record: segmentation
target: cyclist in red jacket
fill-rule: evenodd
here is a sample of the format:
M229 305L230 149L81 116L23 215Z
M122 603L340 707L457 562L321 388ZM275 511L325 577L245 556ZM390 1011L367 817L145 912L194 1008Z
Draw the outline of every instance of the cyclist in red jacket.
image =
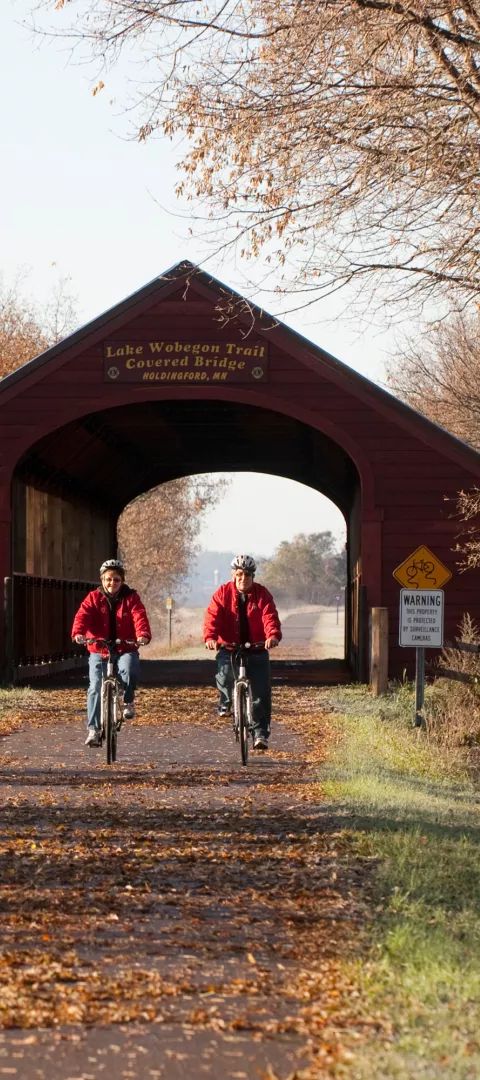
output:
M108 559L100 566L100 586L87 594L76 613L71 632L72 639L78 644L84 644L86 638L102 638L107 640L124 639L118 646L117 674L125 687L123 719L134 719L134 696L139 674L140 665L137 645L147 645L151 639L151 632L145 608L138 593L125 584L125 571L122 562L116 559ZM106 666L108 650L99 643L87 644L89 655L89 686L87 698L87 737L84 743L90 747L100 746L100 700L102 673ZM126 641L137 643L129 645Z
M232 646L247 642L262 643L248 654L248 674L252 685L254 729L254 749L267 750L271 719L271 686L269 656L268 650L277 646L282 636L279 616L272 596L266 587L254 581L256 566L255 560L249 555L236 555L231 564L232 580L220 586L214 593L206 610L204 621L204 638L206 647L212 650L218 649L216 683L219 693L219 715L230 715L232 707L233 677L230 654Z

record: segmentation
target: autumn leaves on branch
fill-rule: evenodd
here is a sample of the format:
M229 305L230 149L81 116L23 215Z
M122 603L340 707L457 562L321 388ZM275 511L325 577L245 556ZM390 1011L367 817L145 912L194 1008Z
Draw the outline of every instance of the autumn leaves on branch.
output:
M480 6L477 0L460 3L418 0L256 0L196 3L185 0L145 0L140 9L136 0L86 0L80 5L62 5L53 30L68 37L83 58L97 61L95 92L99 92L99 60L105 93L112 66L128 91L128 117L141 141L159 132L188 136L178 193L204 202L211 219L213 243L223 247L231 242L246 256L263 259L280 276L284 289L304 302L353 283L360 306L368 310L373 300L409 313L422 310L427 302L442 302L451 310L475 300L480 292L478 237L478 160L480 105ZM141 78L122 66L142 56ZM52 0L44 0L43 7L52 9Z

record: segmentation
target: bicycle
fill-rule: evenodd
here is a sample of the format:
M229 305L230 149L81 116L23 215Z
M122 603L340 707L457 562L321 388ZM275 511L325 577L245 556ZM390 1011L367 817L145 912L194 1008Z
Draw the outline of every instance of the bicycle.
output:
M138 647L137 642L124 639L107 640L102 638L85 638L85 644L100 644L108 648L108 653L106 674L102 674L101 697L101 724L100 741L106 743L106 758L109 765L116 761L117 753L117 737L122 725L124 701L124 686L115 671L115 660L119 657L115 650L115 646L121 644L134 645Z
M249 748L249 739L251 738L253 747L254 732L253 711L253 698L250 680L247 673L246 660L248 649L265 647L265 642L259 642L253 643L247 642L243 644L231 646L231 662L234 681L233 690L233 728L236 742L240 744L242 765L246 766L248 762Z

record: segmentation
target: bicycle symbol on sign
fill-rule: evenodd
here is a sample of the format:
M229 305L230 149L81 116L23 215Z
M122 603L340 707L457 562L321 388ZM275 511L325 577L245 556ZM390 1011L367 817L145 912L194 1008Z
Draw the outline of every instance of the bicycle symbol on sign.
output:
M420 582L419 575L423 575L423 579L428 582L428 584L431 588L435 587L438 578L434 575L435 567L435 563L426 559L417 559L405 568L408 580L408 584L413 587L419 587Z
M423 545L415 549L393 572L393 576L404 588L429 590L442 588L445 583L452 577L450 570L435 556L427 546Z

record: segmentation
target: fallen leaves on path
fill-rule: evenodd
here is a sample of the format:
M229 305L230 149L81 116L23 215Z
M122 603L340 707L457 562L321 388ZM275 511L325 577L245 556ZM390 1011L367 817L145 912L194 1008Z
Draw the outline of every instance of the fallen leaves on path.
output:
M338 854L338 829L327 819L314 769L325 754L329 736L328 721L319 708L317 690L281 688L275 691L273 750L243 770L229 730L215 715L213 691L180 689L141 690L135 728L141 749L133 764L126 759L109 768L100 755L82 751L84 691L36 691L28 714L13 720L13 738L4 740L0 778L3 808L0 842L0 906L3 946L0 962L0 1023L5 1027L34 1028L73 1024L99 1025L140 1020L160 1024L167 1021L224 1031L251 1031L263 1038L301 1036L313 1062L298 1077L327 1075L331 1064L349 1058L340 1038L343 1028L355 1029L354 1008L341 972L344 953L355 947L364 914L356 876L345 868ZM53 727L59 733L56 742L41 737ZM161 746L171 754L163 761ZM222 739L221 760L216 749Z

